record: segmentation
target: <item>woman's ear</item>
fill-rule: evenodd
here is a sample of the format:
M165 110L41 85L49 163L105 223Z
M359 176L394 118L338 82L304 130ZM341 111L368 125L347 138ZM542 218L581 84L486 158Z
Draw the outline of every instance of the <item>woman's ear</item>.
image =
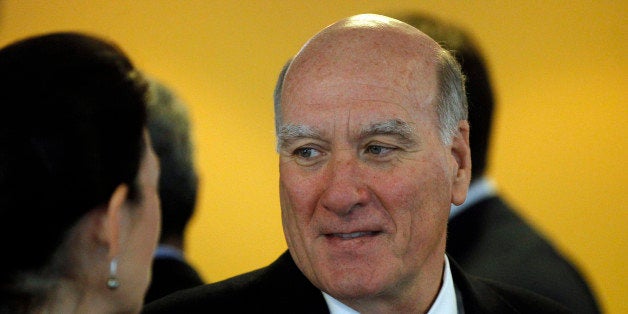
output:
M471 154L469 140L470 127L467 121L464 120L459 122L458 129L458 133L453 139L451 149L451 153L455 160L457 165L453 170L453 182L451 203L458 205L462 204L465 201L471 177Z
M101 234L102 240L109 244L109 249L108 255L110 260L117 257L120 251L120 233L122 225L123 214L122 212L128 193L128 186L125 184L119 184L112 194L107 204L103 231Z

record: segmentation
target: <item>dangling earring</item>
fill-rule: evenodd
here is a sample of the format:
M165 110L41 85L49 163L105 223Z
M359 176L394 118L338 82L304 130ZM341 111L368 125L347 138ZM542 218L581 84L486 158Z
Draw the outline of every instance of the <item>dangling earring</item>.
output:
M109 277L107 281L107 286L110 290L114 290L117 289L120 285L120 283L117 277L117 259L113 258L110 263L110 270Z

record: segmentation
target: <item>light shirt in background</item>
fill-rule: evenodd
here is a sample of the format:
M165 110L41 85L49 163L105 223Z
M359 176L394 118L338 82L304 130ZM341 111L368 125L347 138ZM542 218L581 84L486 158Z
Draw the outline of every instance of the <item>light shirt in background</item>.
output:
M457 206L452 204L451 207L449 218L450 219L459 214L471 206L483 200L496 194L496 190L494 182L486 177L482 176L471 183L469 187L466 199L461 205Z
M183 254L183 252L179 249L173 246L160 244L157 248L154 255L154 258L165 259L173 259L183 261L185 260Z

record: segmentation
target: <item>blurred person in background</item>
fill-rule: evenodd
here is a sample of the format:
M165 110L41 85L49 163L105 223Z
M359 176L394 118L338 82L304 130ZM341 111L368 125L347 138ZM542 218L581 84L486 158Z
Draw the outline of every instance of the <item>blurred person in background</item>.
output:
M187 108L184 102L167 86L156 78L147 75L149 86L148 111L148 128L152 143L160 165L159 194L161 202L162 224L161 233L153 264L152 280L145 298L146 303L175 291L204 284L203 280L194 267L185 259L184 248L185 230L194 213L197 197L198 179L193 156L193 143L190 132L191 127Z
M434 39L445 48L451 51L461 65L463 73L466 77L466 89L469 106L470 141L472 165L472 177L466 202L459 206L452 206L448 228L447 251L468 273L525 288L558 301L577 313L599 313L600 311L595 297L582 274L573 262L560 252L549 239L517 213L516 209L497 191L494 180L487 175L489 150L494 112L496 108L489 70L481 50L474 37L461 27L430 15L417 12L409 12L392 16L419 29Z

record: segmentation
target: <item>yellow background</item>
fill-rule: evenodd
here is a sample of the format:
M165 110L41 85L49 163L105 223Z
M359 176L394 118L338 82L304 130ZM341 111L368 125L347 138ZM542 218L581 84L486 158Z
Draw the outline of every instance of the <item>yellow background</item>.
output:
M176 90L189 104L193 118L197 162L202 180L198 212L188 232L188 256L206 279L214 281L267 265L286 248L281 228L278 199L277 158L274 149L272 93L277 73L283 64L311 36L323 27L345 16L361 13L395 13L407 9L418 9L461 24L476 35L489 60L497 93L498 109L490 172L507 197L585 271L607 313L628 313L627 233L627 136L628 115L626 103L627 73L627 1L225 1L165 1L58 0L52 1L0 0L0 44L4 45L23 36L54 30L83 30L103 35L118 42L140 68L162 79Z

